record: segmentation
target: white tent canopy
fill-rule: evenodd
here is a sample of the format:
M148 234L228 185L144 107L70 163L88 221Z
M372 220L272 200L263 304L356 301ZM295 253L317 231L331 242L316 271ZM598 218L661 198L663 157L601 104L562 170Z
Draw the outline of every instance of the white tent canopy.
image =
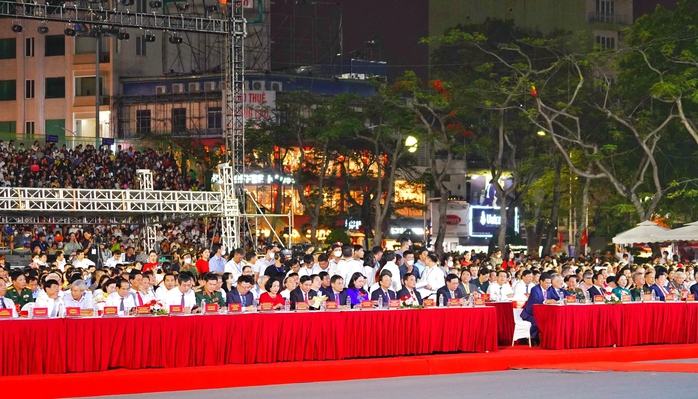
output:
M645 221L640 223L634 228L621 233L614 237L612 241L615 244L628 245L660 242L664 242L665 240L656 237L670 230L669 229L662 227L651 221Z
M698 221L691 223L687 224L682 227L675 229L661 232L654 234L655 238L661 241L668 242L687 241L691 241L695 242L698 241Z

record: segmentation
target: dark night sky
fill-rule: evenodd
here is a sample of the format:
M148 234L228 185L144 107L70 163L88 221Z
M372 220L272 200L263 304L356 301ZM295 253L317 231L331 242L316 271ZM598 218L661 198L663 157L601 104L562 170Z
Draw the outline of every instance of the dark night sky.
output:
M312 1L296 0L273 0L272 11L272 36L276 46L287 45L281 36L279 26L289 26L290 19L284 16L292 15L295 9L297 15L303 14L310 15L317 10L318 15L323 16L332 15L336 18L339 14L340 6L343 18L344 34L344 54L358 49L368 40L377 37L380 42L380 58L389 64L389 79L393 79L409 69L418 73L422 79L426 79L428 70L428 46L418 44L419 39L428 36L428 0L323 0L321 5L314 6ZM275 70L288 59L288 55L279 50L273 50L272 66ZM304 41L308 41L312 34L301 35ZM316 35L330 37L325 30ZM303 24L303 19L297 19L299 25Z

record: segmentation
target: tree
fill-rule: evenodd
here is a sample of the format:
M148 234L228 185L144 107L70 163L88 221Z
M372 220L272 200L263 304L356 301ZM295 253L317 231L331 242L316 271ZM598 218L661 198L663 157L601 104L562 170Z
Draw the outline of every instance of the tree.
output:
M433 189L439 194L438 210L439 212L438 231L434 246L435 250L439 255L443 254L443 245L445 234L448 199L450 193L444 182L450 174L450 168L457 157L465 157L466 147L461 138L472 136L472 132L466 129L458 117L457 111L453 105L450 83L439 80L432 80L425 86L413 71L407 71L386 93L390 102L398 107L408 111L412 114L414 121L420 128L418 136L420 145L426 145L429 161L429 165L425 172Z
M267 120L254 122L255 134L248 133L249 141L247 147L253 151L248 157L253 165L272 167L283 172L285 158L295 151L299 154L297 164L288 167L294 178L294 187L310 219L311 239L317 244L316 233L324 212L324 197L332 188L329 183L335 176L337 170L336 161L340 154L341 146L336 145L348 137L352 137L363 128L363 120L359 113L350 105L357 99L350 95L341 95L330 97L324 97L306 92L287 93L277 99L276 108L270 112L271 117Z

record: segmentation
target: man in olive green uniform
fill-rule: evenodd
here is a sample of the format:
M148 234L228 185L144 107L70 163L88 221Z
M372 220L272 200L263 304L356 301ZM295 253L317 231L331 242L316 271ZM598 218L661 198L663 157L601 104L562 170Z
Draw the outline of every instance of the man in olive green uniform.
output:
M226 302L222 296L221 292L217 291L218 284L217 283L218 280L216 275L212 273L208 273L205 278L205 284L202 290L195 293L197 306L202 306L202 300L205 300L206 304L218 304L220 308L224 308L226 306Z
M12 274L12 286L9 287L5 296L13 301L14 303L19 305L20 309L26 304L34 301L31 289L26 288L27 285L25 277L21 271L17 271Z

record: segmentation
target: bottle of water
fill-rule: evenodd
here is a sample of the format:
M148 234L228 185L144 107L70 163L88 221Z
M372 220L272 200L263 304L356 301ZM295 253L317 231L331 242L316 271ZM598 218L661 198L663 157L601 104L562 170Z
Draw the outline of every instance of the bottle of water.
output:
M349 309L353 308L352 307L352 304L351 299L348 295L346 299L346 304Z
M378 298L378 307L379 309L383 308L383 298L384 297L380 296Z
M290 302L291 301L287 298L284 303L284 310L285 312L289 312L291 307Z
M440 298L440 305L441 307L445 307L446 305L445 298L446 297L442 295Z
M584 297L584 299L585 303L589 303L589 295L588 291L585 291L584 294L585 299Z
M656 295L654 291L652 291L651 294L651 300L652 302L656 301Z
M205 299L202 299L200 306L201 306L201 313L204 314L205 314L206 310L206 303Z
M254 311L257 311L259 307L259 299L255 297L253 300L253 305Z
M321 301L320 304L320 308L319 310L321 311L325 311L326 309L326 305L325 301Z

